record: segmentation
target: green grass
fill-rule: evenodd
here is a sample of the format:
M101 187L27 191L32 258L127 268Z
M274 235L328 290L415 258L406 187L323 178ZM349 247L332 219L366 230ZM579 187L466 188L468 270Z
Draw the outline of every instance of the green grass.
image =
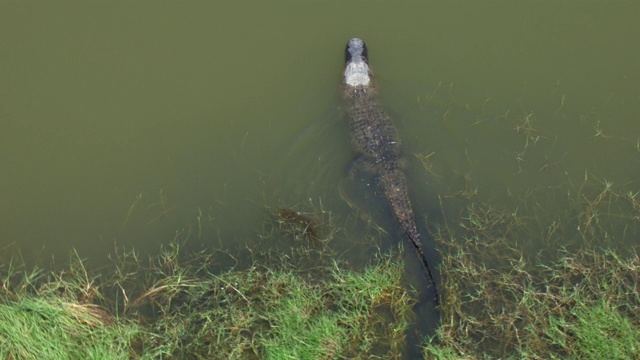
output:
M572 315L577 319L577 323L572 328L565 324L564 329L564 335L571 332L576 342L574 354L576 358L603 359L631 359L640 357L640 331L632 322L609 302L602 301L594 304L580 306L572 311Z
M52 273L41 270L27 272L12 265L4 272L0 298L0 357L8 359L151 359L174 358L220 359L316 359L384 357L399 358L404 352L404 337L412 316L413 297L403 285L403 263L397 252L379 256L365 269L352 269L337 260L305 261L314 267L300 268L306 257L317 259L322 248L310 249L303 244L286 256L276 256L250 251L258 259L249 267L221 272L217 264L220 257L213 254L183 254L175 243L144 265L135 252L119 254L111 271L93 275L75 255L66 271Z
M105 313L103 309L96 306L64 302L57 299L47 299L27 297L17 302L8 304L0 304L0 356L4 359L129 359L130 341L135 337L140 335L141 328L131 323L119 323Z
M403 338L411 312L411 298L402 286L402 263L385 257L378 263L363 271L346 270L334 262L332 266L315 270L323 272L312 275L304 272L298 273L291 269L272 269L256 266L244 271L229 272L221 275L207 274L207 282L200 282L187 277L171 278L145 295L145 301L153 304L164 316L154 323L152 332L162 334L154 346L156 353L177 356L196 354L202 358L221 358L311 359L366 356L377 352L389 358L402 353Z
M530 359L640 359L640 259L637 254L612 241L619 236L629 236L638 232L636 213L639 209L634 198L617 192L608 182L601 189L590 183L581 185L578 194L562 212L571 215L570 219L560 217L551 209L545 211L533 194L514 211L502 210L465 193L449 200L462 204L458 221L445 220L444 225L434 226L433 230L443 261L440 268L444 292L442 307L442 324L436 335L425 341L424 359L474 359L497 358ZM577 192L558 189L558 193L573 194ZM522 204L533 204L530 209ZM612 250L617 244L620 250Z
M600 253L592 252L566 257L550 266L535 266L519 258L511 260L518 262L512 271L495 271L471 262L461 253L446 259L450 265L444 268L446 301L443 307L443 324L436 335L425 343L425 358L448 359L514 358L541 359L631 359L640 357L640 317L640 294L638 290L640 263L636 257L621 259L610 252ZM464 251L479 250L474 246L467 246Z

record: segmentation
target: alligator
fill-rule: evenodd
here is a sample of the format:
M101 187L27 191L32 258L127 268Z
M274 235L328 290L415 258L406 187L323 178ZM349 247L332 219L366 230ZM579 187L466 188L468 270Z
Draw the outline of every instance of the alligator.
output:
M353 38L347 44L345 53L346 57L346 63L343 82L343 93L350 122L351 135L358 155L352 166L351 174L354 168L358 167L373 171L377 176L377 180L401 228L419 257L434 291L436 304L440 303L435 282L424 253L408 192L406 177L400 165L400 143L393 124L377 99L377 89L373 81L373 76L369 64L366 44L360 38Z

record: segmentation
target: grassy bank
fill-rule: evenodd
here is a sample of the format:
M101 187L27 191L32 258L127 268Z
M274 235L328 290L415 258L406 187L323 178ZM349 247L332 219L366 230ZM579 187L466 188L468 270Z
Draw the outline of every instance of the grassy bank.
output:
M411 321L413 298L402 284L403 266L397 254L379 255L371 266L359 270L351 269L335 260L317 261L323 246L311 248L299 241L294 252L277 257L252 250L253 265L220 272L218 260L223 254L183 254L175 244L163 251L161 255L144 263L135 252L122 253L116 258L112 269L91 274L77 257L61 272L30 271L14 266L4 267L0 308L0 357L8 359L127 359L197 358L206 359L317 359L381 357L398 359L404 352L404 333ZM289 235L296 231L279 220ZM299 240L312 240L302 233L295 233ZM313 264L311 268L300 267L301 263Z

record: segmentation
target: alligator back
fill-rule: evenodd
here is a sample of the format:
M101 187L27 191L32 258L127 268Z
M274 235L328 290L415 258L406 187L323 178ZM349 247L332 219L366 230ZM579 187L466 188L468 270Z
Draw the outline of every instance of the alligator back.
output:
M356 161L356 166L361 166L374 171L378 176L378 180L393 211L403 230L416 246L421 247L411 203L408 194L405 175L399 165L399 156L400 144L394 126L387 115L378 103L373 86L366 87L362 86L354 87L345 86L345 96L347 100L347 110L350 120L350 126L353 143L359 155Z

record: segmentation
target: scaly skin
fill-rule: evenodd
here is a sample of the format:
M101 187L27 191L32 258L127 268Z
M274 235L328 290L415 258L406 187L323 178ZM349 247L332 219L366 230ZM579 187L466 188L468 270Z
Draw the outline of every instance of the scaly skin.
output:
M399 144L394 126L377 101L375 88L371 86L345 86L344 92L347 104L347 112L349 116L351 132L354 145L360 156L357 160L363 166L373 170L379 176L379 182L392 209L403 230L418 250L422 253L422 247L407 189L405 173L399 167Z

